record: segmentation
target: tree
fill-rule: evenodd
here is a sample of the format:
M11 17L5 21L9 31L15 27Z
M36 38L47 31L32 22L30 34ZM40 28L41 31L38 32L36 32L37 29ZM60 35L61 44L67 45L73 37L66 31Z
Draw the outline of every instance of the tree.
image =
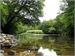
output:
M66 7L62 15L63 17L64 15L63 19L63 23L64 23L63 27L63 31L67 33L65 34L71 35L69 36L74 36L74 1L72 1L66 0L67 4L68 4L67 7L67 9Z
M60 33L61 35L63 31L63 24L64 26L63 19L63 15L62 14L64 13L62 13L56 17L53 21L55 21L54 26L56 30L56 32Z
M58 33L57 30L59 30L55 27L56 25L56 21L54 20L48 20L50 21L45 21L41 24L40 28L44 33L49 34L57 34Z
M37 22L38 20L39 22L38 17L42 16L42 11L44 4L43 5L44 0L3 0L1 4L3 6L1 8L2 12L1 25L1 29L3 33L6 33L11 34L15 32L13 32L15 28L14 24L19 21L26 23L27 21L29 23L31 21L35 22L33 21ZM10 29L10 27L11 27L11 28Z

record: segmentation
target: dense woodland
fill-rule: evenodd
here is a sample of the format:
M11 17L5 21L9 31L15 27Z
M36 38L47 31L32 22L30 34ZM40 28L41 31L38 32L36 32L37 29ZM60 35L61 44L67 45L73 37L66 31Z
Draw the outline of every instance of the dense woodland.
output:
M40 30L38 29L43 30L43 32L47 34L51 34L53 33L58 34L58 33L62 35L63 34L67 34L71 36L75 35L74 34L74 1L68 1L70 0L63 1L65 0L61 1L65 3L65 5L61 5L61 7L60 7L63 12L58 15L55 19L47 21L45 21L41 23L39 19L38 18L42 16L43 16L43 12L42 10L44 6L44 0L38 0L40 1L36 0L3 0L0 2L1 4L0 8L1 10L1 31L2 33L11 34L15 34L24 33L28 30Z
M25 28L23 27L25 24L31 25L31 24L37 23L39 21L38 19L39 16L42 16L42 8L43 8L44 4L43 4L43 0L40 1L35 1L35 0L4 0L2 1L1 6L0 6L2 11L1 12L3 13L1 15L2 16L2 19L1 19L1 29L3 33L12 34L16 33L16 29L18 31L19 26L21 26L22 28ZM35 10L37 10L35 11ZM18 26L18 25L20 25ZM21 30L22 31L22 29ZM10 27L11 27L11 28ZM10 28L10 29L9 29ZM26 29L25 30L26 30Z

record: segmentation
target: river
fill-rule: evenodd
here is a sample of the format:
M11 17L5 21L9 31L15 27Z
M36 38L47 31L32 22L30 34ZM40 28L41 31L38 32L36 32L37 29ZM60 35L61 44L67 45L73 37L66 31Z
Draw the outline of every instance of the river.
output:
M10 49L17 51L18 53L20 53L25 51L30 52L30 51L35 50L37 52L39 48L42 46L42 47L50 50L53 49L57 53L58 56L74 56L74 43L73 40L71 40L68 36L65 37L63 36L63 37L61 37L59 35L54 34L52 35L52 34L22 34L17 36L16 38L19 40L17 41L18 43L17 46L14 47ZM20 55L20 56L23 56L23 55ZM35 56L34 54L33 56ZM29 50L31 50L29 51Z

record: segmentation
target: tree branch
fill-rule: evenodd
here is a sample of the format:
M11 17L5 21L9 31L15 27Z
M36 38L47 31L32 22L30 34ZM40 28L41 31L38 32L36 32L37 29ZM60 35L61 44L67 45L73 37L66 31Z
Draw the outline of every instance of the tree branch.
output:
M11 16L11 18L4 27L4 28L7 27L11 22L12 24L12 22L15 18L18 13L20 12L27 2L28 1L26 1L23 6L21 6L17 12L16 11L15 15ZM9 16L9 18L10 18L10 17Z

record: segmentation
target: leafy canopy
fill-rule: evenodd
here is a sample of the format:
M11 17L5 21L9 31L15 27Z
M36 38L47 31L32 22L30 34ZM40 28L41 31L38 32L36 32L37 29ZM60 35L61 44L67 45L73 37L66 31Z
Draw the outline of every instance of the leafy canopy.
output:
M43 15L42 11L44 4L43 5L44 0L3 0L1 4L1 8L0 6L2 14L1 23L1 28L3 33L7 33L12 34L15 28L14 24L17 22L21 21L23 23L29 24L38 22L40 20L37 18ZM10 29L10 27L11 27L11 28Z

